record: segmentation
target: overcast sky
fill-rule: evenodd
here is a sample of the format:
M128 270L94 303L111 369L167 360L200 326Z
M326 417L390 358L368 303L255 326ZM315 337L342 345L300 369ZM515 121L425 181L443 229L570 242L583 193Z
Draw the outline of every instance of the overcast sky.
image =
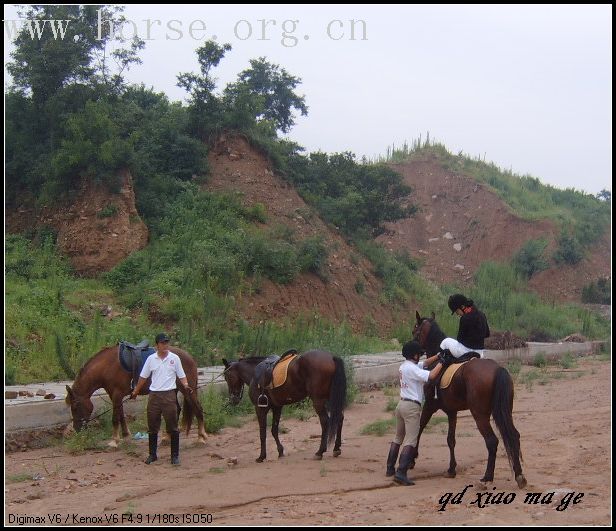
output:
M195 50L209 37L233 47L216 71L221 88L248 66L249 59L264 56L304 81L298 91L306 96L309 117L300 117L288 137L309 149L331 152L347 150L370 157L384 153L388 145L398 145L426 134L444 143L451 151L477 155L520 174L529 174L560 188L572 187L592 193L611 188L612 101L612 6L372 6L175 6L127 6L124 15L133 21L141 38L149 38L141 55L143 62L128 73L127 78L165 92L173 100L185 99L185 93L176 85L178 72L198 71ZM15 7L5 8L5 20L17 18ZM134 29L127 26L125 32L130 36Z

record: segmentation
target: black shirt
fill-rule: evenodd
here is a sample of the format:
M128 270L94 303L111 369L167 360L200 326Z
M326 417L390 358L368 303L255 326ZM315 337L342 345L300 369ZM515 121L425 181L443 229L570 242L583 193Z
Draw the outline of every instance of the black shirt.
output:
M471 312L463 314L460 319L459 329L457 339L461 343L468 348L475 349L484 349L484 339L490 336L490 332L485 314L475 308Z

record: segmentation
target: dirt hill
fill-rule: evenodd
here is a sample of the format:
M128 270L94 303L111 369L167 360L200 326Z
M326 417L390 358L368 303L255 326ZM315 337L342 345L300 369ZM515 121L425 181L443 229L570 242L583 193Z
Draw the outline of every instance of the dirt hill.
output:
M412 256L423 260L422 274L438 283L454 282L460 286L469 283L481 263L487 260L508 261L528 239L548 238L547 254L552 253L559 230L549 221L526 221L513 214L507 205L487 186L470 177L444 169L435 158L427 158L390 166L403 175L405 183L413 187L413 200L421 209L415 217L387 225L389 233L378 238L390 250L407 249ZM540 294L552 300L580 300L582 287L602 276L610 276L610 263L611 249L608 233L592 250L587 257L577 265L553 267L534 276L529 285Z
M264 204L267 210L266 226L286 225L293 228L297 241L317 235L322 236L329 252L326 274L329 280L325 282L315 274L304 273L288 285L281 285L265 280L259 293L243 300L241 310L244 316L251 321L263 318L274 318L314 311L336 322L347 321L356 330L363 329L372 319L380 330L386 330L394 321L391 308L378 302L382 287L381 282L373 275L371 264L350 247L342 237L319 218L317 213L308 206L292 186L274 173L266 157L241 136L224 136L210 152L209 161L211 176L205 188L214 191L231 191L241 193L245 205ZM363 287L363 293L359 295L355 286L360 282Z
M50 227L57 232L57 243L60 250L69 257L70 262L77 273L84 276L93 276L111 269L130 254L144 247L148 239L148 230L136 211L132 177L128 171L123 171L122 187L119 194L111 193L104 187L88 179L84 180L72 204L61 206L44 207L40 209L24 206L14 211L6 211L6 228L9 233L25 232L39 229L45 226Z

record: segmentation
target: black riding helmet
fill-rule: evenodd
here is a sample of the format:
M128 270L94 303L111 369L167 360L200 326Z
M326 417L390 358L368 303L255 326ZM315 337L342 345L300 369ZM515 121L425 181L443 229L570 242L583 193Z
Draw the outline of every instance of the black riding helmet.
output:
M409 359L413 358L417 354L421 355L425 352L417 341L410 341L405 343L402 349L402 354L404 358Z
M468 299L462 294L455 294L450 296L448 300L448 306L452 313L452 316L462 305L467 307L475 305L472 300Z

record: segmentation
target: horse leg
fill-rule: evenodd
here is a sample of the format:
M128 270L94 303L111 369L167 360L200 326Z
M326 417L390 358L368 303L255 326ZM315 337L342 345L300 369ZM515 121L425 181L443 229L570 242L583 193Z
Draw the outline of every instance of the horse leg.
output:
M420 438L423 431L426 426L433 415L438 409L438 406L434 400L426 401L421 413L420 422L420 426L418 435L415 456L411 460L409 467L409 469L413 469L415 465L415 460L418 456L418 451Z
M453 411L455 412L448 413L448 429L447 442L449 447L450 453L450 461L449 468L445 476L451 478L456 478L456 464L455 455L454 451L456 442L455 436L457 420L457 412Z
M281 415L282 407L281 406L277 407L272 407L273 416L271 432L276 444L278 450L279 458L284 457L284 448L280 442L279 437L279 423Z
M191 416L193 414L197 417L198 427L198 441L204 444L206 444L208 437L205 428L204 415L203 410L199 401L198 395L196 390L197 386L196 385L192 387L194 392L184 394L184 405L187 416ZM188 430L186 435L188 436Z
M120 425L122 425L122 434L124 437L127 430L125 422L122 403L122 397L120 393L115 393L111 396L112 402L112 439L107 445L112 448L117 448L120 441Z
M266 458L266 447L267 421L267 415L269 411L269 407L267 408L256 407L256 412L259 424L260 442L261 446L261 451L260 455L255 461L259 463L263 462Z
M476 413L478 412L471 411L480 432L484 438L488 452L488 458L486 471L483 478L480 480L483 482L493 482L495 463L498 444L498 439L491 427L490 420L490 414Z
M318 414L322 429L321 440L320 446L318 450L315 454L315 458L318 460L321 460L324 452L327 450L328 428L329 420L327 411L325 407L325 401L321 400L317 401L313 400L313 404L316 412Z
M345 414L341 413L341 416L337 431L337 433L334 447L333 452L333 457L337 457L342 454L341 453L341 444L342 440L341 438L342 428L344 420L344 415Z

